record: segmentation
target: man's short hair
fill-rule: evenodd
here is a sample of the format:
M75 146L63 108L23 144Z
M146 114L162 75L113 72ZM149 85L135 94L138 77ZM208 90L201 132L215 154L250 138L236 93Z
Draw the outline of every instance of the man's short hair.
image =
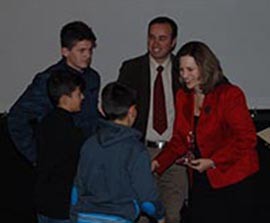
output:
M57 106L61 97L61 96L65 95L70 96L73 91L78 87L79 87L82 92L84 91L85 87L85 82L83 78L78 74L65 70L56 70L58 71L53 71L48 79L47 85L48 95L53 105Z
M81 21L75 21L67 24L62 27L60 35L61 41L61 47L65 47L69 49L69 50L79 41L88 40L92 42L95 47L96 45L96 37L94 33L90 27L88 25Z
M178 29L177 25L171 18L163 16L159 16L161 17L157 17L151 20L148 25L148 33L149 33L151 26L155 24L166 24L170 25L170 26L172 30L172 39L175 39L176 38L178 33Z
M109 120L123 119L128 113L129 108L133 105L136 105L137 101L137 94L135 90L119 82L114 82L107 84L102 91L101 100L101 106L106 118Z

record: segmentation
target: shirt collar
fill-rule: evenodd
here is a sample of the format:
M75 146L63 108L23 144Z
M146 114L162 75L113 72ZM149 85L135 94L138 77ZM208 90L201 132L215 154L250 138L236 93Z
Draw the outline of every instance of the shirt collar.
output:
M155 69L156 70L158 66L161 66L159 65L163 66L164 69L166 69L169 64L171 60L170 59L171 55L170 55L163 61L164 62L160 64L156 62L156 60L149 54L150 61L151 67L152 65Z

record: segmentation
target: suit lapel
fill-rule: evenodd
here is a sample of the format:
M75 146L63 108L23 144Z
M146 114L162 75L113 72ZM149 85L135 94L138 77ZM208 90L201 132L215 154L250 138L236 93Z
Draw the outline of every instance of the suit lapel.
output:
M151 92L150 87L150 63L149 56L150 55L146 54L143 59L142 72L142 76L141 74L142 80L141 78L142 82L141 86L145 88L146 89L140 89L145 92L144 96L145 98L144 102L145 106L145 110L147 114L147 118L148 117L150 104L150 96Z

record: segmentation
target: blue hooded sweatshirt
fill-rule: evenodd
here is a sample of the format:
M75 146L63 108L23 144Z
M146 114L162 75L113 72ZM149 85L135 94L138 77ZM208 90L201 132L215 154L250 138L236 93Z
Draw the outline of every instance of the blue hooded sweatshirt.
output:
M133 221L139 216L140 210L154 218L159 219L163 218L164 214L164 208L159 199L155 182L150 169L150 157L145 147L139 140L141 135L137 130L111 122L105 121L101 121L96 133L86 141L81 150L80 159L73 189L72 196L71 214L73 221L79 213L96 213L114 215Z

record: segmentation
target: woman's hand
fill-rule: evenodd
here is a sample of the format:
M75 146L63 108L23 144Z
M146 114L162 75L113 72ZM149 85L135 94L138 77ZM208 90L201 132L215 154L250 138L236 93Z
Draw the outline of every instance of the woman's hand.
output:
M201 173L205 171L210 168L215 168L215 165L213 160L206 158L200 158L198 159L194 159L187 163L186 165L191 168L200 172Z
M160 166L157 160L153 160L151 163L151 171L153 172Z

